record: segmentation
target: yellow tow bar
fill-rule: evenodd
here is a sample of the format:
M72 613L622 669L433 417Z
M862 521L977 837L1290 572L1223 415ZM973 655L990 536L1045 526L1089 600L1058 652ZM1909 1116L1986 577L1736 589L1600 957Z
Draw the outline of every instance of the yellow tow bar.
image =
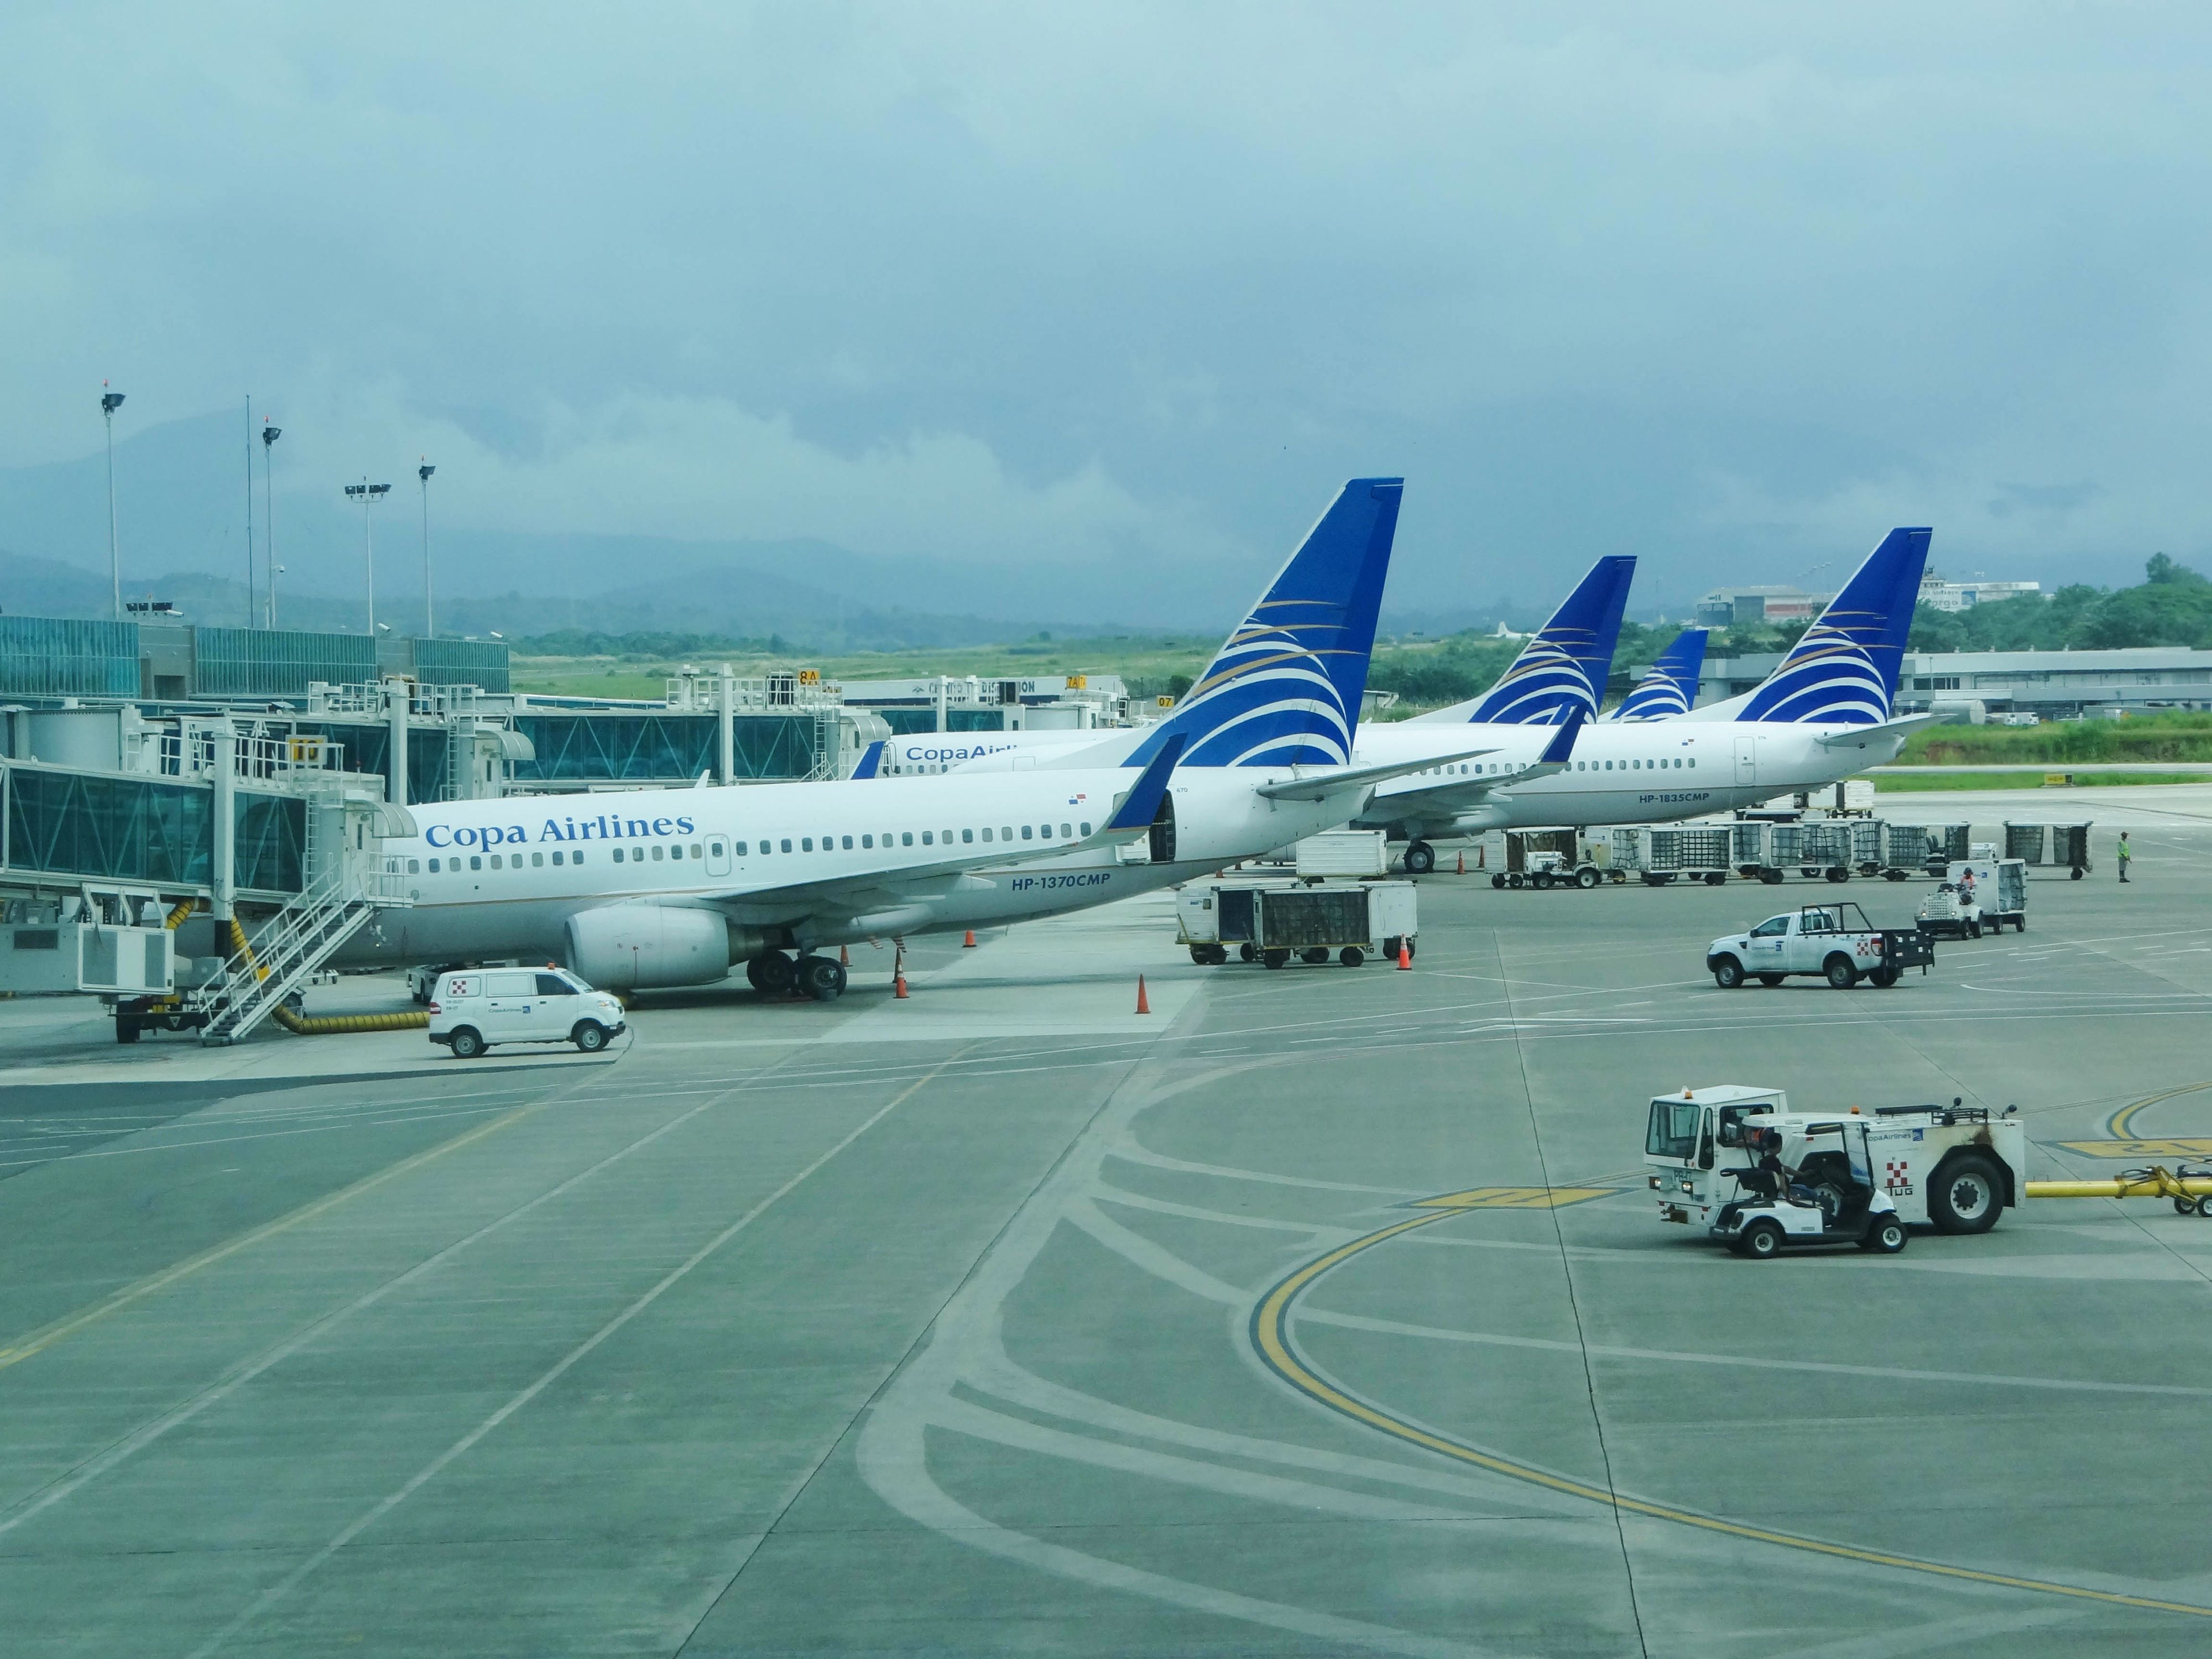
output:
M2164 1197L2175 1200L2191 1200L2212 1194L2212 1179L2192 1175L2185 1178L2175 1176L2160 1165L2146 1170L2130 1170L2116 1178L2096 1180L2029 1181L2023 1184L2027 1198L2103 1198Z

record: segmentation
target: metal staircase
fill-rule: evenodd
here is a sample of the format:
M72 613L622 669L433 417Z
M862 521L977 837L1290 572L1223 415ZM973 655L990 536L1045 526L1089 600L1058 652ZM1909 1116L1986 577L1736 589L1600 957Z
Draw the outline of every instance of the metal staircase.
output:
M303 988L308 978L381 909L402 902L395 860L378 860L386 866L380 874L364 878L345 856L332 857L322 875L276 914L250 941L235 921L231 926L234 951L221 975L192 990L182 999L181 1012L199 1026L204 1045L225 1045L240 1041L288 998Z

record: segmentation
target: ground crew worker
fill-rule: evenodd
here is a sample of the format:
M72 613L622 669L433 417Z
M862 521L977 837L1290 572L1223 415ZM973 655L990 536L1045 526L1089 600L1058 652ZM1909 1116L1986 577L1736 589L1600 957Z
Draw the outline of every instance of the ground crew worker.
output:
M2127 831L2124 830L2120 832L2117 851L2117 860L2119 883L2124 884L2129 881L2128 866L2132 855Z

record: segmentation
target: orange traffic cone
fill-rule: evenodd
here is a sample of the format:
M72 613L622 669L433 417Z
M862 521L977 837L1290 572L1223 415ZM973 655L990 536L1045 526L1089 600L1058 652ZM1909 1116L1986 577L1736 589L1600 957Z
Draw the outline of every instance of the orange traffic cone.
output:
M895 956L894 975L894 989L895 1000L906 1000L908 995L908 985L903 972L903 951L902 944Z
M1459 852L1457 858L1456 873L1463 876L1466 872L1466 869L1463 849Z
M976 948L976 940L975 933L971 928L965 932L963 948L969 949Z
M1401 937L1400 940L1397 964L1399 970L1410 970L1411 967L1410 939Z
M1138 988L1136 1011L1137 1015L1148 1015L1151 1012L1146 994L1144 976L1140 973Z

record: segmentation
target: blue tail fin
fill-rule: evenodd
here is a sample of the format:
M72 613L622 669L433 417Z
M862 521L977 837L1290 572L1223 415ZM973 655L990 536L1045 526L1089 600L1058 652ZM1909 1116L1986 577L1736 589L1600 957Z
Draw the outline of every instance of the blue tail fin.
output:
M1402 495L1401 478L1366 478L1350 481L1174 711L1152 728L1124 763L1144 766L1175 736L1184 738L1186 766L1342 764L1348 759L1365 685L1379 607Z
M871 742L864 750L851 775L855 780L875 778L878 775L886 745L883 740L875 740Z
M1495 686L1475 703L1465 718L1473 722L1507 724L1559 724L1574 708L1595 718L1609 673L1636 563L1633 556L1614 556L1601 558L1526 647Z
M1612 720L1631 722L1662 719L1687 712L1696 700L1708 635L1705 629L1685 629L1662 652L1647 673L1608 718Z
M1753 693L1740 718L1746 720L1851 725L1881 723L1891 718L1902 659L1933 532L1923 527L1893 529L1863 563L1771 677Z

